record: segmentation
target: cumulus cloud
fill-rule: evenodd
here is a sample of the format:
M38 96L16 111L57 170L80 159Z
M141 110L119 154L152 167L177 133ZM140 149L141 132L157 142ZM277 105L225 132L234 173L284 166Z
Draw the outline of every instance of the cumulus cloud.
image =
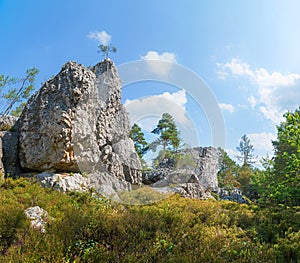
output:
M186 92L185 90L180 90L173 93L165 92L161 94L133 100L126 100L124 104L128 111L129 111L132 123L146 116L161 116L163 113L167 112L174 116L177 122L181 123L183 126L189 122L186 113L185 105L187 101ZM154 127L150 126L148 131Z
M170 72L172 65L171 63L177 63L176 59L176 55L173 53L168 52L164 52L161 54L155 51L148 51L146 55L145 56L141 56L141 59L144 60L148 61L149 69L150 70L154 73L161 76L167 75ZM162 61L162 63L159 63L159 61ZM153 61L156 61L154 64ZM169 62L170 63L165 63L165 62Z
M98 41L102 44L104 45L108 45L111 39L111 34L110 36L107 32L103 31L99 32L100 31L95 31L93 32L88 32L90 33L86 36L90 39L94 39Z
M272 141L276 139L276 137L274 134L270 133L263 132L261 133L253 133L248 135L248 136L250 139L251 143L254 147L254 149L264 150L272 153L273 149Z
M177 63L176 59L176 55L173 53L168 52L164 52L161 54L155 51L148 51L146 55L141 57L141 59L146 60L160 60L175 63Z
M184 90L180 90L177 92L171 93L167 92L157 95L131 100L126 100L124 104L128 112L129 112L131 124L135 123L139 123L143 129L148 132L151 132L157 124L158 119L160 119L163 113L167 112L173 116L177 124L183 138L185 142L191 145L197 145L198 141L197 133L192 122L187 113L185 106L187 102L186 91Z
M219 105L220 109L228 111L231 113L233 113L235 109L233 105L229 104L219 103Z
M253 76L253 72L250 68L250 66L249 64L240 62L238 59L232 59L231 61L224 64L220 63L217 63L218 66L224 69L230 69L231 73L235 75L244 75Z
M221 76L226 77L230 74L237 76L245 76L249 78L251 82L255 84L258 88L258 97L251 96L248 100L252 108L259 103L261 104L259 108L260 112L267 118L277 124L283 119L281 115L288 110L293 110L298 107L300 99L300 94L299 89L300 85L299 81L300 75L295 73L283 74L279 72L270 72L264 68L252 69L250 65L237 59L233 59L229 62L225 63L216 63L219 69L217 73L218 77Z

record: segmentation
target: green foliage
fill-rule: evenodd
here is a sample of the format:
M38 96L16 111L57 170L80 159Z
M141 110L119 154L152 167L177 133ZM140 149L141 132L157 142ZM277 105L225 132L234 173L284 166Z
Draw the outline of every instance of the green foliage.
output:
M237 172L237 180L244 195L250 197L252 190L252 176L254 172L254 169L247 165L243 165L240 167L238 167Z
M219 187L230 189L236 188L240 187L240 183L238 182L237 177L238 166L235 161L232 160L225 151L221 148L219 148L219 166L218 177Z
M158 123L156 127L151 133L153 133L159 135L159 137L155 142L151 143L149 147L153 150L155 151L158 145L162 145L163 146L163 150L166 151L166 149L173 150L175 150L179 148L180 142L179 132L175 123L174 119L170 114L166 113L164 113Z
M240 156L237 156L238 160L241 161L244 166L246 165L249 166L254 163L254 157L253 153L254 149L252 144L251 146L250 139L245 135L243 135L240 140L239 146L237 148L240 154Z
M104 45L102 44L98 46L99 50L98 53L102 53L103 56L107 59L109 55L109 53L115 53L117 52L117 48L111 45L112 44L108 45Z
M168 193L161 193L157 191L154 190L150 187L145 186L138 189L130 192L126 191L120 194L120 197L123 203L139 205L150 204L160 201L166 198L171 195Z
M90 193L81 193L73 192L66 194L51 190L42 188L32 180L24 179L7 179L0 189L0 262L154 262L295 262L299 261L300 215L300 207L292 207L278 206L265 208L253 205L248 206L226 201L203 201L183 198L176 195L151 205L135 206L115 204L101 197L97 198L92 197ZM47 211L52 219L48 223L45 234L31 228L29 221L24 215L24 211L27 207L38 205ZM147 191L139 195L148 196Z
M280 203L285 203L291 205L300 205L300 108L294 112L288 112L284 115L285 121L280 124L277 128L277 140L273 142L275 153L273 179L274 183L273 184L274 191L271 195L272 198L276 200Z
M0 92L2 101L1 104L1 111L0 116L5 116L9 114L16 116L20 115L26 103L23 101L29 98L32 93L34 89L34 84L36 75L38 74L38 70L35 68L31 68L26 71L25 77L21 78L12 78L8 76L0 75Z
M264 171L256 171L251 177L252 183L252 187L256 189L260 196L260 202L266 204L270 203L283 204L290 206L299 205L300 203L300 108L294 112L288 112L284 114L285 120L277 128L277 140L272 142L275 150L275 157L271 159L267 158L263 158L261 162L264 168Z
M133 141L134 143L135 149L140 158L142 159L143 155L148 151L148 145L144 137L144 134L139 126L138 126L135 122L130 131L130 137Z

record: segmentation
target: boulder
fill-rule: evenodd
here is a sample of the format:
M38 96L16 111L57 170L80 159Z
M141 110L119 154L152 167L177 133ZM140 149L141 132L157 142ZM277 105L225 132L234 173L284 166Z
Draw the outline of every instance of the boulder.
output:
M72 173L70 174L66 173L60 174L53 171L46 171L35 176L38 182L40 182L43 187L51 188L62 192L77 191L83 192L84 191L92 190L96 193L100 194L115 201L120 201L119 194L125 191L129 191L132 189L130 183L116 177L105 172L95 172L84 176L78 173Z
M218 180L217 175L219 168L219 150L213 147L195 147L195 148L183 150L182 153L190 156L193 163L189 168L193 173L197 176L199 184L200 184L206 189L213 191L218 191Z
M158 181L163 179L167 174L166 173L163 169L159 169L161 170L147 171L143 172L142 177L142 183L149 185L154 183Z
M121 103L121 82L116 69L112 61L106 59L89 70L75 62L69 62L64 65L58 75L46 82L38 92L30 98L19 120L19 134L20 162L22 169L30 171L40 171L53 170L57 172L84 172L89 173L98 172L103 173L107 172L116 177L138 185L141 181L141 164L138 156L135 151L133 143L129 137L130 125L128 114Z
M43 233L47 230L45 229L48 219L48 212L38 206L33 206L35 207L30 207L25 210L25 214L31 221L31 225L34 229L38 230Z
M210 193L210 192L205 191L205 190L201 184L197 183L187 183L183 184L180 184L173 188L172 191L181 195L184 197L192 198L196 199L205 200L210 198L214 199L214 198Z
M5 173L5 175L8 176L14 176L20 173L19 159L18 152L18 134L17 132L9 131L0 131L0 171L3 177Z
M241 190L236 188L232 189L228 189L220 188L218 190L218 194L221 200L226 200L236 202L242 204L249 204L249 202L244 198Z
M60 174L47 171L49 172L44 172L36 175L36 179L40 182L43 187L51 188L62 192L73 191L86 191L88 188L88 179L84 177L80 174L79 173L69 174Z

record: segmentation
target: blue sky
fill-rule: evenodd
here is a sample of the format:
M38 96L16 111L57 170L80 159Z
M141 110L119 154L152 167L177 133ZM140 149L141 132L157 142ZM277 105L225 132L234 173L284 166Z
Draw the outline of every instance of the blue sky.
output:
M100 39L87 37L92 33L96 34L104 31L111 36L111 43L118 47L118 53L110 55L117 66L127 62L143 59L163 59L186 67L198 75L210 89L221 109L224 117L226 129L226 148L232 156L242 134L248 134L255 149L255 154L260 156L273 151L270 141L276 137L276 126L281 120L282 113L287 110L295 110L300 104L300 1L253 0L199 1L88 1L67 0L33 1L0 0L0 74L15 76L22 76L27 69L34 66L40 70L36 87L58 72L64 63L71 60L86 65L94 65L102 59L97 50ZM200 145L212 145L210 127L203 109L188 96L188 87L182 87L186 90L159 82L147 82L124 87L123 102L131 105L131 115L142 109L133 107L136 103L141 102L144 106L143 110L150 113L161 98L174 102L174 106L165 106L169 103L160 102L159 106L163 112L172 109L180 127L185 125L183 119L178 119L183 110L186 117L194 123ZM140 123L146 131L150 129L152 124L150 119L145 118Z

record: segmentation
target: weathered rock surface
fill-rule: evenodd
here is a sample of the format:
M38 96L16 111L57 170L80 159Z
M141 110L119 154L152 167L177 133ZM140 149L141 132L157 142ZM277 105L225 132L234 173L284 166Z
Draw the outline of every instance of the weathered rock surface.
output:
M188 183L184 184L180 184L173 188L173 192L177 193L185 197L203 200L210 199L208 198L214 199L210 192L206 191L202 185L198 183Z
M88 182L87 178L83 177L81 174L77 173L71 175L69 174L60 174L52 172L44 172L36 175L36 179L40 182L43 187L51 188L62 192L73 191L86 191L88 188Z
M47 230L45 229L48 219L48 212L38 206L33 206L35 207L30 207L25 210L25 214L31 221L31 226L35 229L40 231L43 233Z
M13 116L8 115L6 116L1 116L0 119L0 176L3 180L5 174L8 175L13 176L19 173L20 169L18 159L18 126L17 122L18 118Z
M118 194L124 191L131 191L131 183L127 182L105 172L95 172L92 174L86 175L84 176L78 173L70 174L65 173L63 174L56 173L52 171L53 172L44 172L36 175L36 179L40 182L43 187L51 188L62 192L77 191L83 192L84 191L88 191L89 189L93 189L93 191L102 195L115 201L121 201Z
M248 204L249 202L244 198L241 190L236 188L234 189L227 190L223 188L219 188L218 193L219 196L221 200L226 200L236 202L242 204Z
M193 173L197 176L199 184L200 184L206 189L214 191L218 191L218 180L217 175L219 167L219 152L217 148L211 147L195 147L197 148L188 149L183 152L190 157L193 163L189 168Z
M178 158L177 163L173 160L169 158L164 159L157 170L144 172L142 178L143 183L151 186L156 189L160 188L164 188L164 191L172 191L181 194L182 196L200 199L213 198L209 192L210 191L218 191L218 181L217 177L219 160L219 153L217 149L212 147L198 147L196 148L186 149L179 152L180 157Z
M17 123L18 117L15 117L11 115L7 115L5 116L1 116L0 119L0 131L16 131L17 129Z
M12 176L16 175L20 173L19 161L18 152L18 134L17 132L7 131L0 131L0 170L4 176L4 174Z
M107 172L120 179L136 184L141 183L141 165L132 142L129 138L130 124L127 112L121 103L121 82L112 61L106 60L94 66L91 71L73 61L65 64L59 74L45 83L41 89L29 100L19 120L19 129L20 163L23 170L36 171L45 171L51 169L60 172Z

